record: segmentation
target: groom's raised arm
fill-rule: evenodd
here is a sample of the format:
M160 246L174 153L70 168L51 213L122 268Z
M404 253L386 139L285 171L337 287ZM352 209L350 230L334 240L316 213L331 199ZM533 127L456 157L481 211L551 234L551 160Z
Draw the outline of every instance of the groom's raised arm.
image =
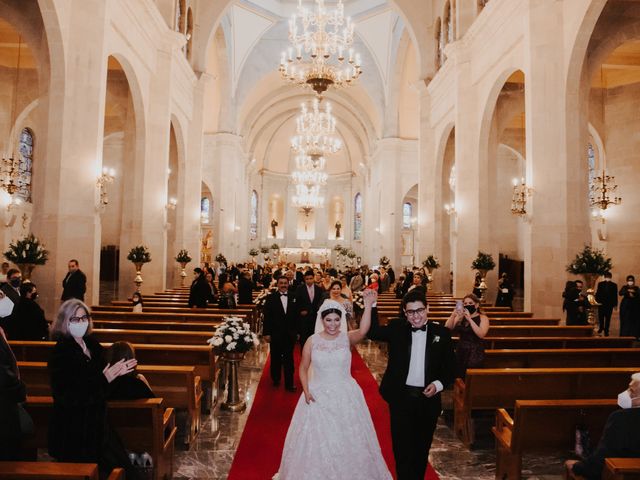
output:
M371 314L371 326L367 335L368 338L372 340L389 341L390 336L389 327L387 326L380 326L378 314L377 307L373 307Z

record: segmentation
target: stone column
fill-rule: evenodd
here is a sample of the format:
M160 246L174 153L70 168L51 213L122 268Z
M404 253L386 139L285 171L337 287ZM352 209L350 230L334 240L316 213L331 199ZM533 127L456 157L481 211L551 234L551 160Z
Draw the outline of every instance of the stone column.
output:
M61 28L66 29L63 48L65 58L53 57L50 63L65 64L67 69L52 68L48 97L49 116L46 120L46 144L41 146L46 155L38 167L38 174L34 176L34 202L32 230L45 244L50 253L48 264L36 268L33 279L38 285L42 305L48 317L53 319L60 303L61 282L67 271L67 261L76 257L87 277L86 302L91 305L99 301L100 224L97 212L98 193L95 183L101 169L107 65L105 55L106 3L98 0L87 0L76 5L71 9L61 9L56 12ZM62 51L58 48L51 51Z

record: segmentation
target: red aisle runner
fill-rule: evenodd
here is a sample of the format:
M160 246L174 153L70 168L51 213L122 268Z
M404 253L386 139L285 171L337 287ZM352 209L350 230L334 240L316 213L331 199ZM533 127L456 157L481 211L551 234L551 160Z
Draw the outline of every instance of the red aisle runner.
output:
M228 480L268 480L276 473L280 463L283 446L290 421L301 393L299 385L296 393L286 392L282 386L276 388L272 386L269 370L270 358L266 362L246 424L228 476ZM395 474L395 465L392 450L388 410L387 405L378 393L378 385L371 373L359 354L354 349L352 359L352 374L362 389L377 433L383 455L391 472ZM438 480L439 478L430 465L425 480ZM295 348L295 364L299 365L299 349Z

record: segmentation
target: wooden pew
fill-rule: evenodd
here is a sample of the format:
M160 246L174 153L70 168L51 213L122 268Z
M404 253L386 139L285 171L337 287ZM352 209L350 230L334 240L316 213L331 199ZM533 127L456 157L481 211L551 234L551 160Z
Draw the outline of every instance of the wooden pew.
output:
M456 435L469 448L474 440L473 426L471 416L471 410L492 410L502 408L513 408L516 400L586 399L613 398L628 385L630 374L637 372L637 367L619 367L615 368L526 368L504 369L468 369L464 380L460 378L455 380L453 397L454 411L454 427Z
M201 404L203 395L200 377L195 374L195 366L165 366L139 365L136 370L146 377L156 397L164 399L164 405L179 410L187 411L187 419L184 432L180 432L184 438L184 443L189 446L200 430L200 422ZM18 366L20 370L21 378L27 386L29 394L35 396L51 396L50 381L50 376L45 362L19 361Z
M504 337L484 338L485 349L556 349L579 348L631 348L635 341L635 337L593 337ZM454 341L457 341L457 337L454 337Z
M176 431L174 410L170 408L164 408L163 399L159 398L129 401L116 401L108 403L108 416L110 424L118 433L126 448L137 453L148 452L154 460L154 480L168 480L172 479L174 446ZM35 435L26 442L26 448L47 448L47 443L49 420L53 406L53 397L39 396L28 396L26 408L33 419L36 430Z
M217 376L215 355L211 347L207 345L177 345L137 344L133 343L137 358L141 364L150 365L181 366L195 366L195 375L201 378L203 394L203 409L207 414L216 398L216 391L214 387ZM32 341L9 341L17 360L47 362L51 351L56 342ZM112 343L106 342L101 344L106 348Z
M97 464L77 463L47 462L5 462L0 462L0 479L21 480L99 480L99 472ZM125 480L125 473L122 468L115 468L105 480Z
M93 329L92 335L101 342L105 342L126 341L137 344L164 344L187 345L207 345L207 340L213 336L213 331L179 331L157 330L108 329Z
M162 320L156 321L146 321L128 320L125 318L123 319L111 320L93 319L94 328L105 329L122 329L145 330L164 330L187 331L198 331L209 330L213 333L217 327L223 322L210 322L206 321L196 322L174 322Z
M173 312L152 312L134 313L130 311L114 311L110 312L102 311L92 311L92 320L117 320L153 322L159 321L180 322L184 323L197 322L220 323L228 315L218 314L219 313L211 314L185 313ZM248 315L237 315L241 318L246 319Z
M485 350L485 357L482 368L552 368L560 366L568 368L591 367L625 367L640 366L640 348L596 348L592 349L519 349Z
M522 458L524 453L539 452L543 453L571 450L575 444L575 430L577 425L584 425L594 442L600 437L609 414L618 409L616 399L571 399L567 400L516 400L513 418L502 408L496 411L496 422L492 430L496 440L496 480L521 480Z
M606 458L602 479L605 480L640 480L640 458Z

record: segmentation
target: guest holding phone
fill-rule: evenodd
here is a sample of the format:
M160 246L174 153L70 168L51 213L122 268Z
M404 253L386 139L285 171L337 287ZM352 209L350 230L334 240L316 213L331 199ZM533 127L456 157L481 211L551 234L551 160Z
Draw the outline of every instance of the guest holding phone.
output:
M489 318L481 312L480 305L480 300L473 294L468 294L462 299L462 304L458 303L457 307L450 316L445 325L449 329L454 333L459 335L459 339L455 350L458 368L456 376L464 378L467 368L477 368L481 366L484 359L484 344L483 339L489 331Z

